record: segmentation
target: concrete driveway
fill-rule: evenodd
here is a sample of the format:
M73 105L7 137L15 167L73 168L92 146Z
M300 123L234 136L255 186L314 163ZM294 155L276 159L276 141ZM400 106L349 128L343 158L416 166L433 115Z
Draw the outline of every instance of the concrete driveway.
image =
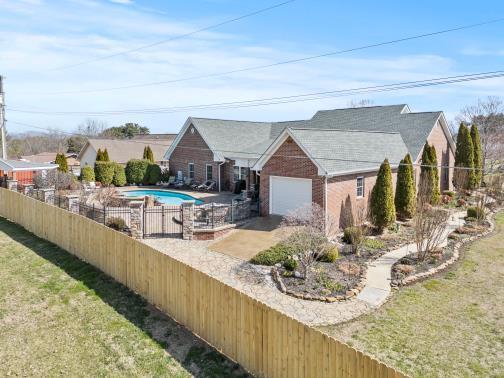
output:
M210 250L218 252L247 261L261 251L266 249L278 243L280 237L278 227L282 218L278 216L271 216L267 217L257 217L244 224L222 239L213 243L208 247Z

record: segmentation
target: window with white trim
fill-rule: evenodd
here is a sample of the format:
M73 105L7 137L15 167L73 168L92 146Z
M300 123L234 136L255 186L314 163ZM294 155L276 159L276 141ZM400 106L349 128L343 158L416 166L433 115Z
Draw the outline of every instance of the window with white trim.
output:
M194 179L195 172L194 169L194 163L189 163L188 166L188 176L190 179Z
M233 171L234 181L236 182L240 180L245 180L247 176L247 172L248 168L246 167L235 166L233 167Z
M212 180L213 178L213 168L212 164L206 164L206 180Z
M364 197L364 177L357 177L356 182L356 196L359 197Z

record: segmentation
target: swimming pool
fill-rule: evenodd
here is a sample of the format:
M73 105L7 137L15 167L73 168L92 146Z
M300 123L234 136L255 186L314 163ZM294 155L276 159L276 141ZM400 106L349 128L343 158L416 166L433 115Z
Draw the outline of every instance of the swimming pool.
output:
M132 197L155 196L156 200L164 204L169 205L181 205L185 201L194 200L196 205L204 204L204 202L193 197L189 195L182 193L175 192L163 190L132 190L123 192L124 195Z

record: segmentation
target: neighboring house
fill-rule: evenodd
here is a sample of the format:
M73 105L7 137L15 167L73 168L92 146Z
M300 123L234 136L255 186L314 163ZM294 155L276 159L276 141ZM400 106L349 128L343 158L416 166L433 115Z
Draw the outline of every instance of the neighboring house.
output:
M353 211L358 207L367 208L370 191L373 187L380 164L386 157L390 161L395 182L398 164L408 151L416 165L420 162L423 146L426 140L435 146L440 167L440 189L445 190L451 189L453 171L444 167L453 166L455 146L442 112L412 113L407 105L386 106L342 109L319 111L309 120L270 123L189 118L165 156L169 160L172 173L182 171L183 175L199 181L211 178L217 181L220 190L232 188L236 180L245 179L248 187L252 184L260 184L261 215L276 214L283 215L305 203L316 203L339 220L343 209L351 202ZM420 168L416 166L415 170L418 183Z
M107 149L110 160L125 165L130 159L142 159L144 149L147 145L152 149L155 161L161 166L168 167L168 161L164 159L164 155L174 140L176 136L175 134L154 134L151 139L147 137L150 135L143 135L133 139L89 139L83 147L78 156L80 161L81 167L88 166L94 166L98 149L104 150Z
M45 172L49 170L56 169L59 165L41 163L37 163L29 162L18 160L14 160L0 159L0 178L4 187L6 180L17 180L19 184L32 184L35 175L40 172Z
M43 152L38 154L21 156L20 160L35 163L55 164L55 162L57 153L53 152ZM80 164L77 158L78 154L74 153L65 153L69 170L78 176L80 173Z

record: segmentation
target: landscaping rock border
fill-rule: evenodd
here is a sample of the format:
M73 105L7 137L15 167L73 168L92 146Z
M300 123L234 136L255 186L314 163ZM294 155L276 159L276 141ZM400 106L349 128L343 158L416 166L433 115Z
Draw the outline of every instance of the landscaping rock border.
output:
M457 261L460 257L460 250L463 245L485 236L489 234L494 231L495 225L493 217L499 210L491 213L487 220L490 224L489 228L483 232L479 234L471 236L462 240L456 242L453 246L453 253L452 257L440 265L430 269L427 271L408 276L401 280L392 280L390 285L394 288L401 286L407 286L429 277L444 270L450 266Z
M271 273L273 280L277 285L280 291L285 294L299 299L308 300L315 301L313 300L331 303L348 300L353 298L357 296L357 294L361 292L366 285L366 269L362 270L360 274L360 279L358 283L355 287L348 290L345 295L329 296L322 296L318 295L306 294L289 290L286 287L277 268L272 266Z

